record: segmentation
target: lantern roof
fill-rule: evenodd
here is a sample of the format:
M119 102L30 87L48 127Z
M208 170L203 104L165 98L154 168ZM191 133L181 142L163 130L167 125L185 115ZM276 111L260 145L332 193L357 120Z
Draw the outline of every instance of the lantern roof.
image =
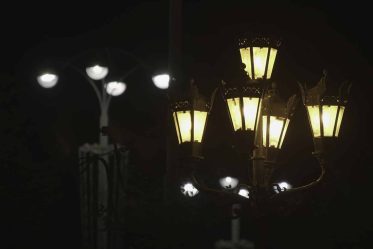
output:
M281 44L281 40L277 38L269 36L253 36L251 37L239 38L238 41L239 48L256 47L269 47L278 49L279 48Z
M298 82L301 91L303 103L306 105L318 105L322 104L327 105L342 105L347 103L347 97L349 94L351 87L351 83L347 81L343 82L339 88L338 94L330 95L325 95L327 92L326 82L327 80L327 72L325 69L321 78L317 84L312 88L308 89L306 84L301 84Z
M194 79L190 79L190 86L189 90L184 96L180 96L179 99L172 103L171 108L176 111L188 110L205 111L209 112L211 110L217 89L215 89L211 96L211 97L210 101L207 101L205 97L201 95L195 83Z

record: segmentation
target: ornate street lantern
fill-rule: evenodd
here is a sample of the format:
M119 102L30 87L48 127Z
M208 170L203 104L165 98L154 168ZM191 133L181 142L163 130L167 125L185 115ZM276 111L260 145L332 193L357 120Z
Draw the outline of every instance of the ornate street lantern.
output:
M323 76L315 87L308 89L304 86L300 85L304 104L306 107L315 145L315 149L319 152L323 150L324 144L328 141L334 140L338 137L347 101L346 97L350 90L351 84L342 84L340 87L338 96L325 96L326 88L326 80L327 74L324 70Z
M241 59L242 62L245 66L245 70L250 79L254 80L261 79L270 79L271 77L278 49L281 44L279 40L274 40L267 37L257 37L251 39L245 38L243 39L239 39L239 44Z
M271 87L273 88L268 90L263 99L262 116L262 144L264 149L265 159L268 161L275 161L279 150L281 149L287 130L289 123L298 102L298 98L294 95L290 97L286 104L277 94L276 84L274 82Z
M235 144L240 151L244 153L251 153L254 148L255 137L259 122L263 88L259 84L255 83L229 87L225 87L225 82L222 80L223 86L223 94L231 121L236 140Z
M243 131L250 131L255 132L257 126L258 116L261 104L261 98L262 96L261 89L255 86L247 85L248 86L225 88L224 91L224 95L227 106L232 123L234 131L242 130Z
M195 156L199 156L200 145L202 142L208 115L211 105L200 95L196 86L195 86L192 81L190 95L188 99L182 100L177 102L172 105L172 113L176 130L178 142L181 147L186 147L189 155Z

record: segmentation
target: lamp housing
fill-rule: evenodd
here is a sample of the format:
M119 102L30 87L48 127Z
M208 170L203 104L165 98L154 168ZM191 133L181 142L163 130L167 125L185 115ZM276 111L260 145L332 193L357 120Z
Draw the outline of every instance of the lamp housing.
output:
M242 38L238 40L239 45L239 49L242 63L245 65L244 71L245 70L250 79L254 80L263 79L270 79L272 75L273 70L277 54L278 49L281 43L280 40L267 37L257 37L253 38Z
M309 89L304 85L299 84L301 89L303 102L306 108L312 132L316 152L322 152L327 144L333 144L340 134L340 130L347 102L347 96L350 92L351 84L346 82L343 83L339 88L339 93L332 95L325 95L327 90L326 86L327 72L324 71L323 75L315 87Z
M296 107L298 103L298 99L296 95L290 97L287 102L283 101L279 96L277 90L276 83L272 83L272 88L269 89L264 96L263 101L261 121L262 129L262 144L264 152L264 156L267 161L276 161L277 155L282 146L288 127L291 118L294 113Z
M187 156L191 156L200 157L201 145L203 141L203 137L208 116L211 108L211 104L213 100L213 96L211 103L207 102L203 96L199 94L197 87L192 83L190 90L190 95L186 99L177 101L173 103L171 107L178 143L183 155Z

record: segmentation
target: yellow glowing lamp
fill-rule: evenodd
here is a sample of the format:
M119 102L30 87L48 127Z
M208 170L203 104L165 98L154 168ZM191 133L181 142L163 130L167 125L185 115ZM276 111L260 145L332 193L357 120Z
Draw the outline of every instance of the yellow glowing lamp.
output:
M273 69L277 54L278 48L280 46L280 42L277 39L276 41L266 37L259 37L252 39L239 39L239 48L242 62L245 66L245 70L250 79L256 80L257 79L270 79L272 74Z
M348 94L350 90L351 84L342 84L339 90L339 96L323 96L326 91L326 72L325 70L323 76L315 87L308 89L305 87L301 86L301 89L303 97L303 101L306 107L314 139L315 138L338 138L345 108L345 104L348 102L345 98L346 93ZM344 87L347 85L347 88Z
M338 137L343 116L345 108L346 106L340 105L325 104L319 105L306 105L313 134L314 137ZM321 101L323 102L326 100L324 99ZM340 102L337 99L336 102Z
M179 101L174 103L172 107L172 112L178 143L180 145L185 145L182 147L189 147L193 155L198 155L199 146L202 142L208 115L210 108L210 103L206 102L204 98L199 94L197 89L192 80L190 95L185 100ZM213 101L213 97L215 96L215 90L211 101Z
M277 85L273 84L271 89L266 93L263 99L262 120L262 144L265 149L270 148L277 149L281 149L287 130L289 123L298 102L298 98L294 95L290 97L287 103L281 100L277 94L276 90L276 86Z
M174 120L179 144L187 142L196 142L201 143L202 141L204 131L207 118L208 111L188 110L182 110L173 112L173 116Z
M257 127L259 113L261 105L261 99L262 91L260 87L255 84L233 87L223 87L224 96L234 131L250 131L255 132ZM223 81L223 86L225 83Z

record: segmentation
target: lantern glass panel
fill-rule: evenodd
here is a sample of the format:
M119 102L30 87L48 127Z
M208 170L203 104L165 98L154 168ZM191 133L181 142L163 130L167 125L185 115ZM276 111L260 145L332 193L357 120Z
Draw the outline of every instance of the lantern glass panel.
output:
M245 70L247 74L248 74L251 79L253 78L252 76L252 72L251 57L250 48L241 48L240 50L241 60L245 65Z
M277 49L271 48L269 61L268 64L267 79L270 79L272 74L273 69L275 60L276 58L277 53Z
M268 116L263 116L263 146L268 147L282 148L281 147L283 140L284 135L285 137L287 127L289 122L289 120L281 117L271 116L270 115L269 124L269 128L267 132L267 126ZM269 145L267 145L267 136L269 136ZM284 127L284 129L283 133L282 131ZM282 133L282 137L281 136L281 131ZM266 133L268 132L269 134ZM280 141L280 146L279 144Z
M265 73L265 69L267 60L267 56L269 49L270 48L264 47L253 47L254 66L254 79L263 78Z
M181 143L188 142L192 141L191 140L191 115L190 111L178 111L176 113L178 121L179 129L180 133L180 137Z
M233 125L234 130L236 131L240 129L242 129L242 123L240 103L239 98L229 98L231 99L227 99L227 103L231 118Z
M204 132L207 115L207 112L199 111L194 111L194 141L197 142L202 142L203 134Z
M309 114L309 118L314 137L319 137L321 136L320 123L320 117L319 106L317 105L313 105L315 106L307 106L308 114Z
M330 105L323 105L322 108L322 113L323 131L323 135L326 137L332 137L337 116L337 112L338 106Z
M254 131L256 122L257 114L257 113L259 109L259 103L260 99L258 98L252 98L244 97L243 100L244 107L243 109L245 122L245 126L246 130L250 130Z

